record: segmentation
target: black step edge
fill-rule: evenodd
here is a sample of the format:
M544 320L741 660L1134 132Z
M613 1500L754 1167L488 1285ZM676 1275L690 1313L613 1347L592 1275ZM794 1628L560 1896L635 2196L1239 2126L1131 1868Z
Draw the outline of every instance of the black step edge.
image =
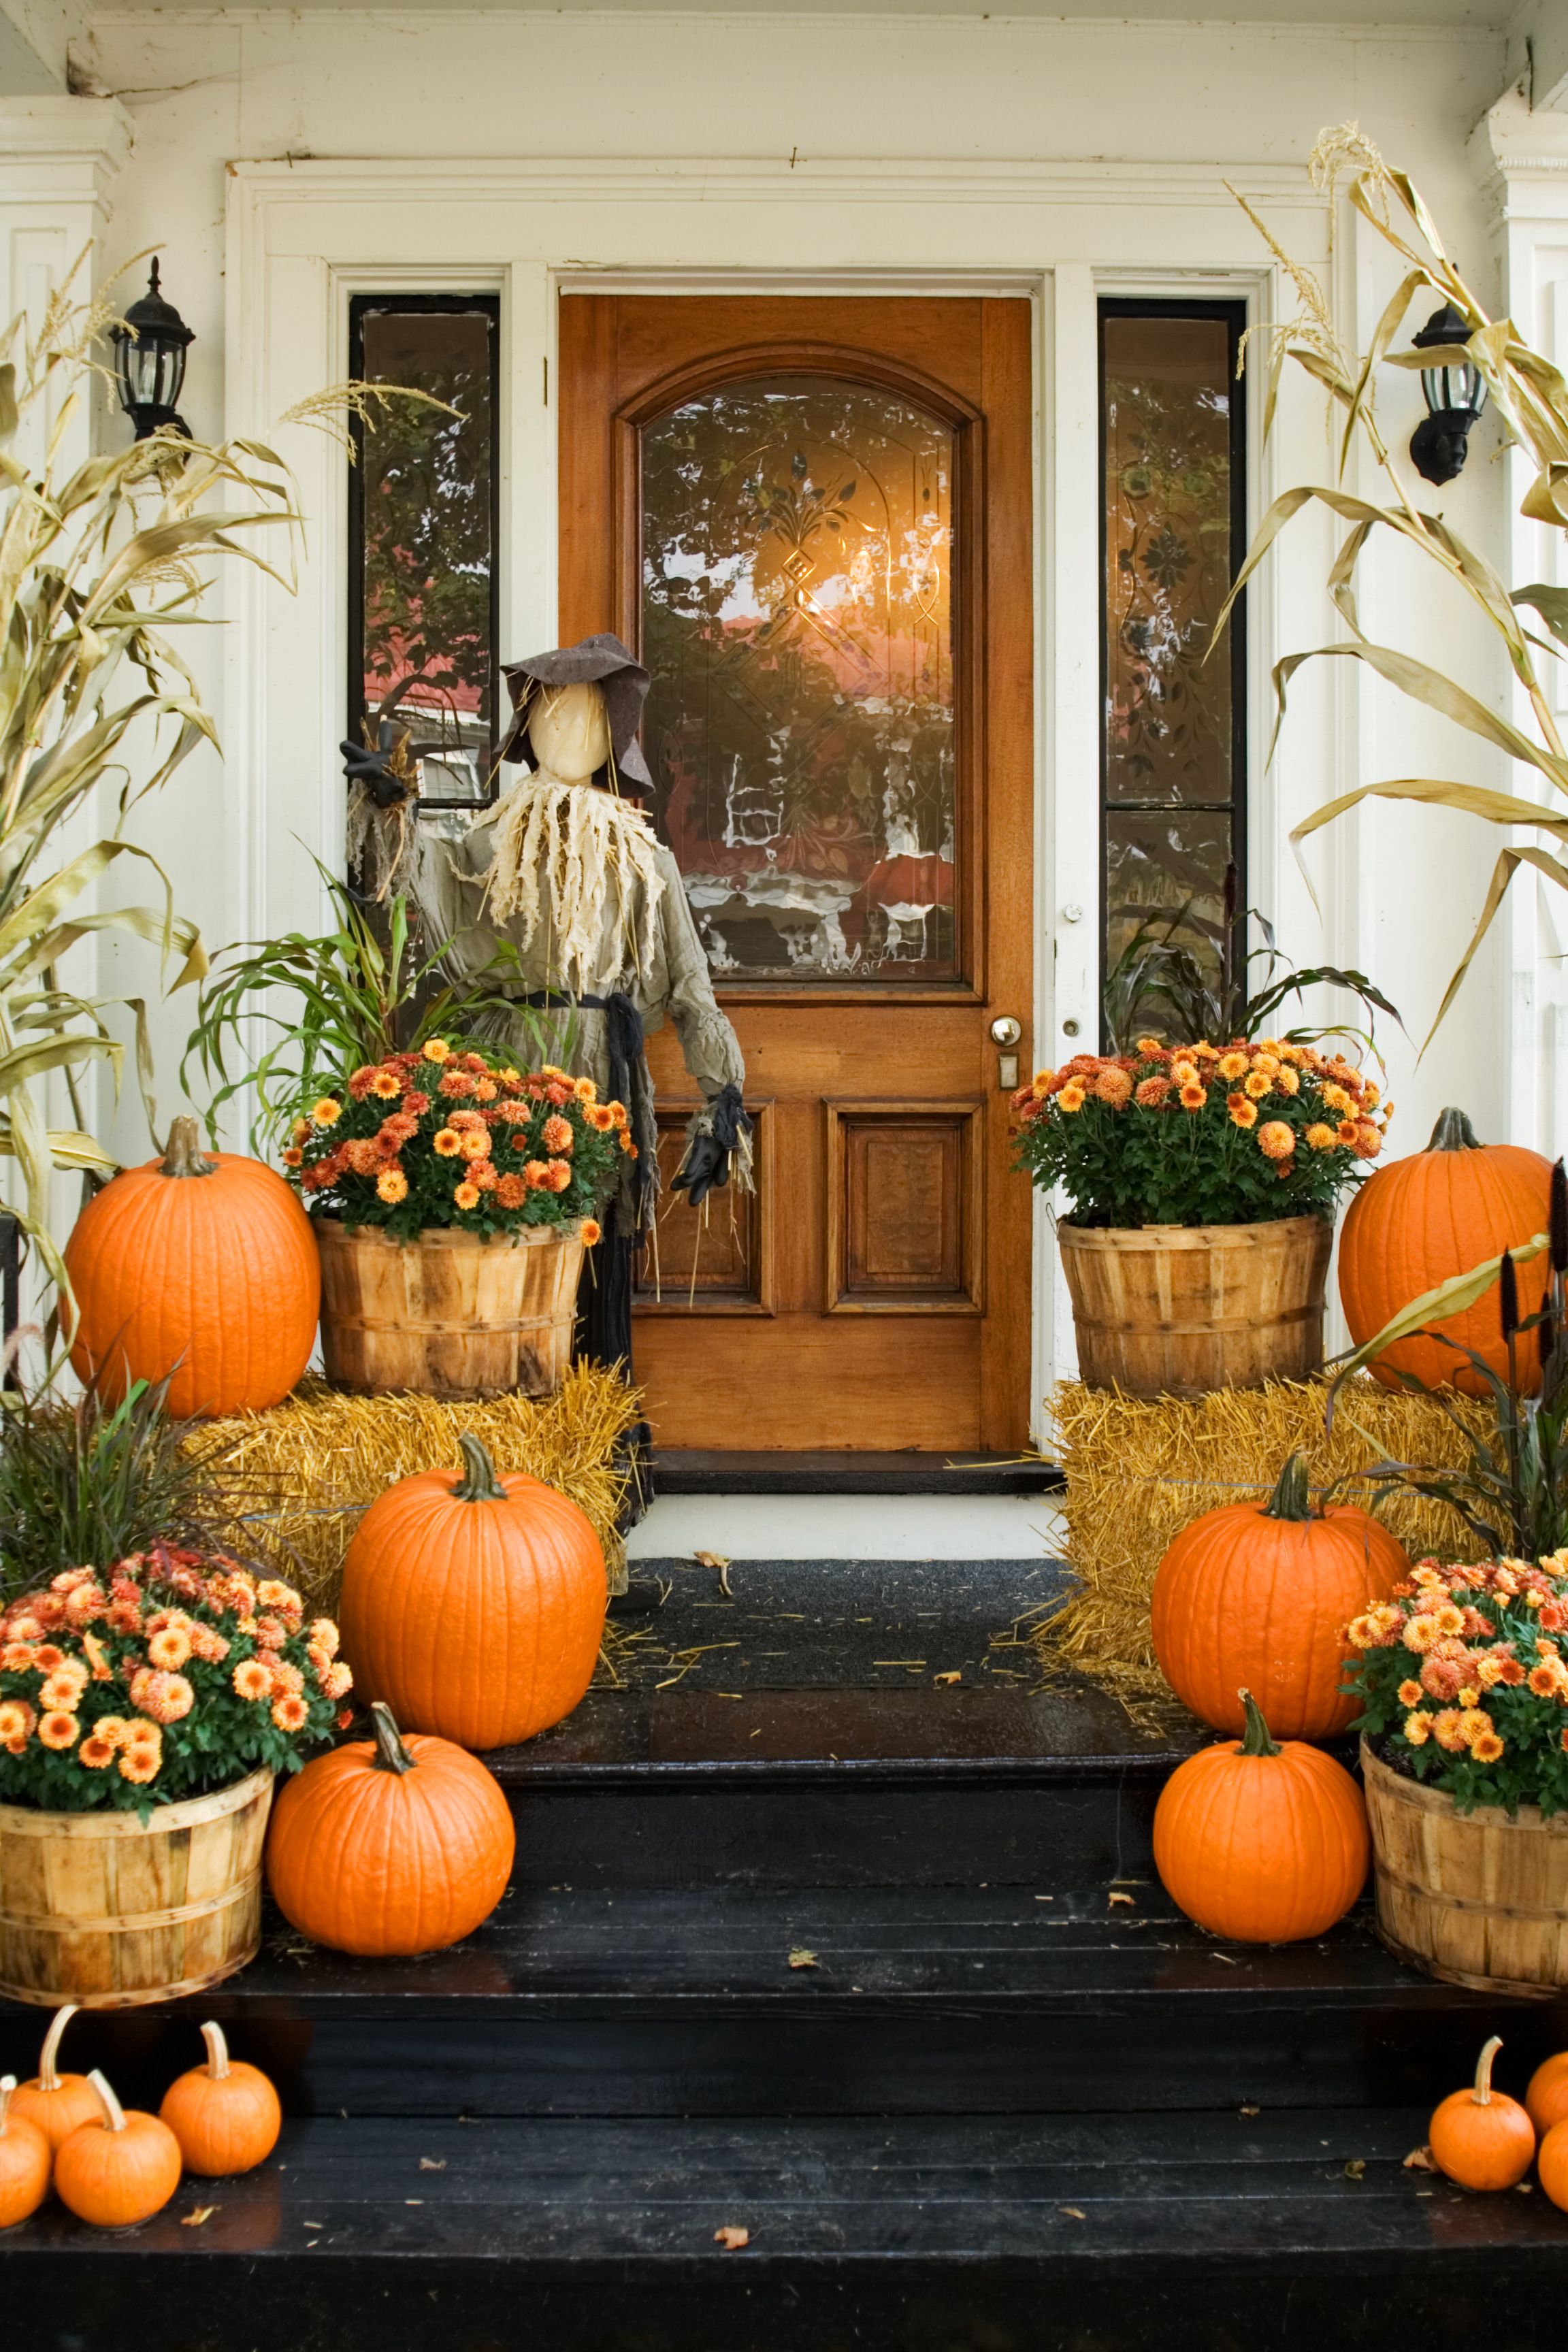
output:
M658 1452L656 1462L656 1490L664 1496L731 1496L761 1495L928 1496L1027 1496L1058 1490L1065 1484L1062 1473L1053 1465L1015 1454L891 1452L731 1452L679 1449Z

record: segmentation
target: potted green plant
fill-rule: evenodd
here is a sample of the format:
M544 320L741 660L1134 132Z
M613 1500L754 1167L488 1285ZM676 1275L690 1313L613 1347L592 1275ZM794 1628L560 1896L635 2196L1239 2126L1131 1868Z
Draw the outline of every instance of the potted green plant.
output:
M275 1780L344 1724L351 1679L331 1620L305 1622L301 1598L287 1582L256 1575L218 1547L203 1510L213 1499L214 1450L163 1414L160 1392L141 1382L112 1410L89 1392L75 1405L10 1396L0 1426L0 1507L8 1535L0 1621L0 1993L26 2001L117 2007L174 1997L210 1984L245 1966L259 1941L261 1850Z
M1324 1292L1336 1199L1380 1149L1386 1118L1377 1085L1341 1055L1266 1037L1171 1048L1145 1036L1126 1055L1076 1055L1058 1071L1043 1071L1014 1097L1019 1162L1045 1192L1065 1191L1071 1208L1057 1233L1072 1301L1082 1378L1136 1395L1196 1396L1223 1386L1256 1386L1271 1378L1300 1378L1321 1366Z

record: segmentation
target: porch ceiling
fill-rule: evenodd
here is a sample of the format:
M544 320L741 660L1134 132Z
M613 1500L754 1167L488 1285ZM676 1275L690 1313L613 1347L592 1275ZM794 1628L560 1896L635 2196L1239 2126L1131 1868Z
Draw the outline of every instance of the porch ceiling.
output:
M505 14L638 16L710 14L731 16L804 15L966 17L998 22L1015 18L1074 25L1089 22L1190 22L1213 25L1279 25L1323 32L1341 26L1362 31L1385 26L1407 37L1413 29L1494 35L1507 28L1519 12L1514 0L1079 0L1066 9L1052 0L1005 0L1001 7L984 7L976 0L790 0L786 10L778 0L484 0L479 3ZM367 0L238 0L238 14L271 7L297 14L340 9L364 12ZM148 0L91 0L89 15L147 12ZM157 0L158 14L182 8L208 16L226 13L211 0ZM471 14L477 0L419 0L420 14L453 7ZM389 12L407 7L411 0L383 0Z

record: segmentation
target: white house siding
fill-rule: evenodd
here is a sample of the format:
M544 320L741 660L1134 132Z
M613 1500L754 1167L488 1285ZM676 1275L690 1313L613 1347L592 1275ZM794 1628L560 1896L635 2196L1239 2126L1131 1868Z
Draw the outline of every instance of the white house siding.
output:
M504 522L503 630L509 650L552 631L552 421L537 394L556 272L805 282L811 268L913 286L927 268L949 289L974 271L1039 295L1040 950L1035 1058L1060 1058L1064 1017L1091 1024L1098 713L1092 317L1095 291L1245 291L1265 318L1283 306L1280 278L1219 184L1257 191L1288 245L1332 278L1364 334L1396 278L1381 247L1344 220L1332 259L1303 168L1320 129L1352 118L1417 179L1482 299L1498 299L1501 253L1489 139L1467 144L1505 85L1505 42L1485 31L798 14L504 14L428 6L417 12L110 11L93 18L77 78L125 110L133 149L112 183L106 257L159 246L166 287L196 334L183 406L199 434L261 427L265 400L341 352L323 320L291 313L285 286L345 294L324 265L418 262L424 284L510 267L514 392ZM1281 750L1265 773L1269 661L1339 634L1322 583L1335 534L1309 515L1254 595L1253 898L1273 913L1294 956L1363 964L1424 1034L1479 905L1496 843L1460 819L1380 807L1310 847L1320 914L1288 848L1289 828L1332 789L1415 772L1502 782L1504 763L1342 661L1298 678ZM342 476L331 451L293 436L313 526L302 601L238 599L247 644L199 643L195 656L231 757L195 761L139 825L212 940L310 921L316 908L292 833L332 847L342 664L331 642ZM1559 1146L1566 982L1537 958L1533 908L1521 901L1423 1062L1390 1034L1395 1150L1417 1148L1443 1102L1462 1101L1486 1136ZM1415 649L1502 708L1508 685L1459 597L1382 548L1365 563L1362 612L1370 634ZM1289 382L1274 446L1258 461L1255 498L1332 471L1321 398ZM1518 555L1490 425L1442 508L1500 565ZM1041 1235L1037 1385L1068 1360ZM1416 382L1396 377L1384 391L1384 429L1401 445L1421 412ZM160 1019L166 1099L187 1013L183 1003ZM113 106L46 99L50 121L111 121ZM128 1155L144 1148L138 1108L123 1104L113 1129ZM345 206L356 161L371 167L359 206ZM461 218L463 245L443 247L441 221ZM487 235L487 158L500 194ZM1076 901L1088 919L1066 929L1057 910ZM269 238L293 258L270 278Z

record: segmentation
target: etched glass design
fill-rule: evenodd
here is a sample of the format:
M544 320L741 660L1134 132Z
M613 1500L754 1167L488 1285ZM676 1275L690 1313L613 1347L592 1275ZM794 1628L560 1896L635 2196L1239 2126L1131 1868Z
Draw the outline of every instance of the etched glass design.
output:
M656 784L656 822L673 850L715 976L801 982L933 981L955 975L955 814L952 428L894 394L827 377L780 377L733 383L691 401L646 427L642 438L642 647L652 678L643 737Z
M407 729L423 803L468 805L493 796L496 634L493 582L495 547L497 305L493 299L453 300L362 297L353 307L357 375L427 393L447 406L397 403L359 436L359 460L351 481L351 733L389 719Z
M1205 661L1230 583L1233 555L1233 321L1229 316L1125 315L1110 309L1103 317L1102 428L1106 561L1104 633L1104 895L1108 1025L1117 1032L1136 1026L1136 1006L1115 1002L1132 979L1142 946L1166 938L1189 950L1206 982L1217 980L1225 935L1226 868L1240 863L1235 745L1237 666L1228 644Z

